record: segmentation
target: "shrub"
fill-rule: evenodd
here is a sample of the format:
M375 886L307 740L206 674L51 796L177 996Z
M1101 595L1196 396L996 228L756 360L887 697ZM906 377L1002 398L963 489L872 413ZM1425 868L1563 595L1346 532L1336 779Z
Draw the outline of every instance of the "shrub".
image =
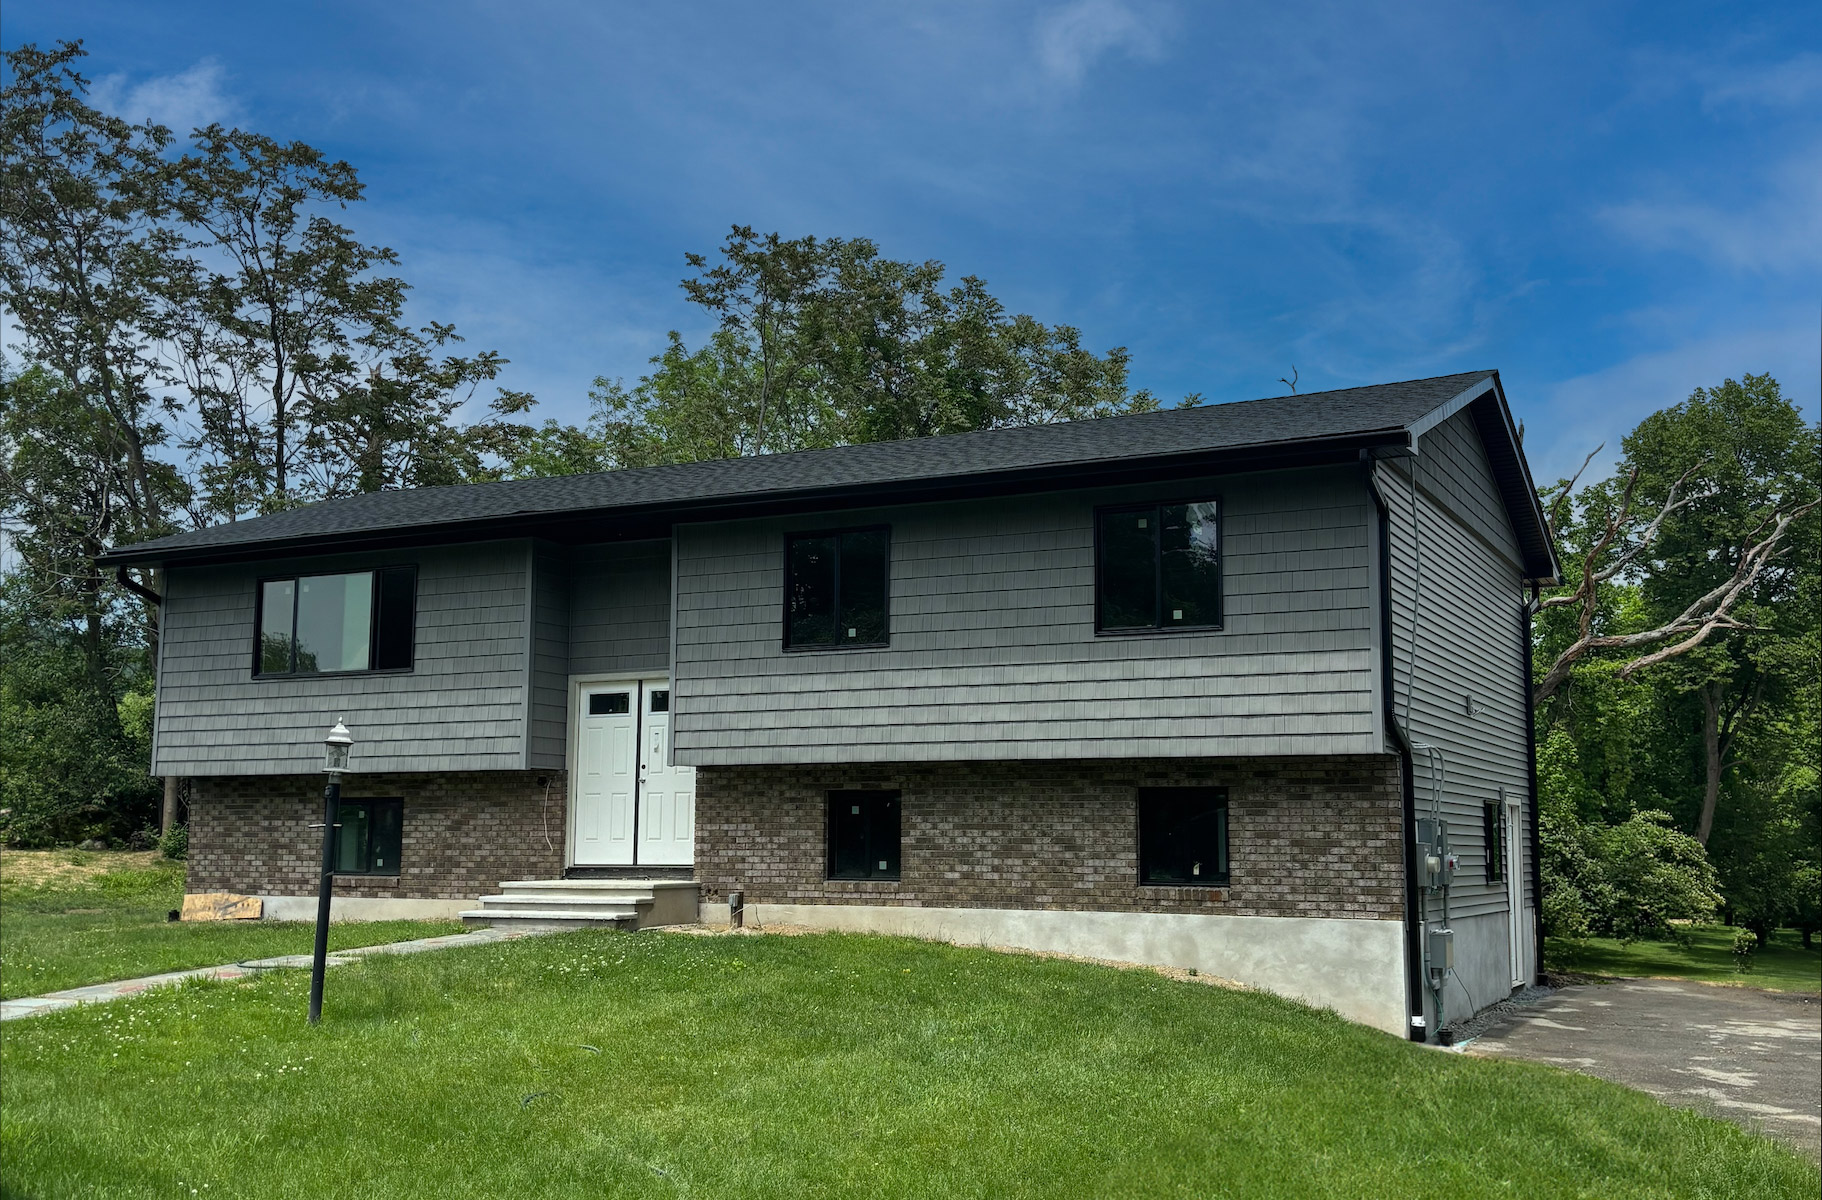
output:
M1759 935L1749 928L1739 928L1736 933L1732 947L1732 952L1736 971L1743 973L1750 972L1760 943Z
M159 840L158 847L165 859L180 861L187 859L187 826L175 823Z
M1548 934L1577 940L1592 935L1612 936L1627 942L1647 937L1681 941L1688 934L1672 922L1704 922L1714 920L1721 900L1715 871L1699 841L1675 829L1666 813L1654 811L1635 812L1618 825L1579 820L1571 803L1546 798L1541 810L1540 845L1544 892L1542 914Z

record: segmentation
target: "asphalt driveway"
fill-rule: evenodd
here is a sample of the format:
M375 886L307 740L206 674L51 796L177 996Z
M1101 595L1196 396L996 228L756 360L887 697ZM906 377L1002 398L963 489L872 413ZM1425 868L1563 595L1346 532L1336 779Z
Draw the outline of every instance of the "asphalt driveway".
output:
M1533 1060L1591 1074L1647 1092L1670 1104L1694 1107L1794 1145L1813 1159L1822 1160L1822 1004L1816 996L1652 979L1625 979L1609 983L1563 987L1536 1008L1519 1010L1466 1046L1466 1053Z

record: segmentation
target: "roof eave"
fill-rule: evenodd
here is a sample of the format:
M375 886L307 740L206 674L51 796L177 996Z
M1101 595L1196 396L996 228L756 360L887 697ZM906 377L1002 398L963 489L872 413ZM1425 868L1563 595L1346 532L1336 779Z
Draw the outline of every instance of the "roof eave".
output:
M96 560L103 566L192 566L345 551L541 535L590 522L599 534L600 521L617 522L622 528L767 515L832 508L854 508L1182 478L1199 470L1222 474L1355 461L1363 450L1407 449L1414 441L1406 427L1394 427L1332 437L1184 452L1180 454L1103 460L954 476L720 496L684 501L513 513L461 521L427 523L232 544L160 548L153 542L109 550Z

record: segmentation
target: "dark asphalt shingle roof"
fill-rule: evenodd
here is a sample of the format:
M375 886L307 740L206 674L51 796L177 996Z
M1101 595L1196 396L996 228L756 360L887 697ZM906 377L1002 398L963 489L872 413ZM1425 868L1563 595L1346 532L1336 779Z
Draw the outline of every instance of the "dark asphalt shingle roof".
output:
M382 492L317 503L298 509L179 534L112 551L104 562L146 562L346 536L352 540L393 531L568 514L750 500L822 490L980 477L1022 470L1075 467L1248 447L1279 448L1343 437L1396 432L1494 375L1489 370L1404 382L1082 421L572 476Z

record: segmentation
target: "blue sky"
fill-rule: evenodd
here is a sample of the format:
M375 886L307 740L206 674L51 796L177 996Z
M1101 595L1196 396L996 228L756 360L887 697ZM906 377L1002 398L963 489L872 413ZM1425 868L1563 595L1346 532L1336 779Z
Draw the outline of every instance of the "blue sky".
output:
M454 321L474 348L495 348L513 360L506 383L536 392L543 414L579 420L594 375L638 376L671 327L694 339L704 324L677 291L685 251L712 251L732 222L798 234L870 236L892 257L944 260L953 275L978 274L1013 308L1081 328L1092 347L1129 346L1136 385L1218 401L1277 394L1294 364L1305 391L1493 366L1501 369L1541 477L1565 470L1648 412L1731 375L1771 371L1815 418L1822 302L1822 4L1542 4L1509 6L1281 2L1248 6L1111 0L1056 3L784 4L225 4L9 0L3 43L85 38L97 96L113 109L178 127L216 119L319 145L359 167L370 197L348 219L362 236L397 248L421 318Z

